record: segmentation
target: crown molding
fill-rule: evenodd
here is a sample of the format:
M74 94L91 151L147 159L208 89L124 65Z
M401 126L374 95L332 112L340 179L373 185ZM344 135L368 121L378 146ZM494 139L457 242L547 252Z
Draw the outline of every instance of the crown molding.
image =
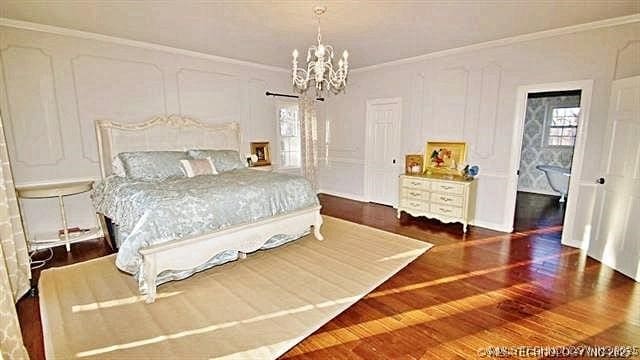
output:
M351 69L351 73L361 73L387 67L419 62L430 59L495 47L575 33L579 32L640 22L640 13L626 16L618 17L581 24L520 35L463 46L434 52L412 57ZM147 42L134 40L78 30L0 17L0 26L10 27L19 29L42 32L59 35L106 42L187 56L221 62L230 64L246 66L275 72L290 73L290 69L214 55Z
M618 17L570 26L531 33L478 43L470 45L438 51L413 57L405 58L363 67L352 69L350 73L361 73L387 67L419 62L430 59L495 47L558 36L591 30L640 22L640 14L634 14L632 15Z
M230 64L251 67L263 70L285 73L290 73L289 69L247 61L214 55L147 42L134 40L67 28L24 21L0 17L0 26L47 33L52 34L72 37L99 41L145 49L165 52L180 55L215 61Z

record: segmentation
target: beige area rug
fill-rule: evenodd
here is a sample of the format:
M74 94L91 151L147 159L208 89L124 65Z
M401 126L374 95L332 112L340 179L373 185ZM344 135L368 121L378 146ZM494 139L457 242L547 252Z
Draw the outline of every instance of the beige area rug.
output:
M322 231L326 240L319 241L309 236L277 248L250 254L247 258L210 269L185 280L159 285L156 303L147 305L138 293L135 279L115 269L114 255L73 265L43 271L40 280L40 303L47 359L90 358L172 358L214 358L269 359L278 357L382 283L430 248L431 244L326 216Z

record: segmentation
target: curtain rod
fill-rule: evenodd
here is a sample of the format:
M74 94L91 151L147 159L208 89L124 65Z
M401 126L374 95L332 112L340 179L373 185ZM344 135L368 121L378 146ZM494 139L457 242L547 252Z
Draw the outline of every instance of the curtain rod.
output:
M264 94L267 96L281 97L294 98L299 98L299 96L295 95L285 94L277 93L273 93L268 91ZM320 101L324 101L325 100L323 97L319 97L314 100Z

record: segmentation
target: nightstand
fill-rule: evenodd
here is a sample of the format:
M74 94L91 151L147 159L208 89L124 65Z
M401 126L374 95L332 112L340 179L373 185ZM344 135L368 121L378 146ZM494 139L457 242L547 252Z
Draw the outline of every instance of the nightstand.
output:
M50 248L61 245L65 245L67 252L69 252L71 243L97 238L104 236L104 231L98 218L98 227L75 232L70 232L68 227L63 197L83 193L91 190L94 182L91 180L83 181L37 185L16 186L16 192L19 199L33 199L58 198L60 215L63 232L61 234L56 230L41 234L29 234L28 239L29 250L32 251L42 249Z
M261 166L251 166L250 168L255 170L266 171L273 171L273 169L271 165L265 165Z

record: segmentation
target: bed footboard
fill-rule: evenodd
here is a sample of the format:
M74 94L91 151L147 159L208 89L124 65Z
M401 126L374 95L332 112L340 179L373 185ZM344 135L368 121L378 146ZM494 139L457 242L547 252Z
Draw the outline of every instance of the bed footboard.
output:
M285 233L292 235L304 232L313 226L313 235L319 240L324 240L320 230L323 222L319 205L314 207L269 218L255 223L236 226L212 233L192 238L178 240L151 246L140 250L143 260L144 278L148 288L146 296L146 303L154 303L156 295L156 281L157 275L166 270L186 270L193 269L203 264L213 256L223 251L230 250L237 250L240 254L239 258L244 258L246 254L258 250L273 236Z

